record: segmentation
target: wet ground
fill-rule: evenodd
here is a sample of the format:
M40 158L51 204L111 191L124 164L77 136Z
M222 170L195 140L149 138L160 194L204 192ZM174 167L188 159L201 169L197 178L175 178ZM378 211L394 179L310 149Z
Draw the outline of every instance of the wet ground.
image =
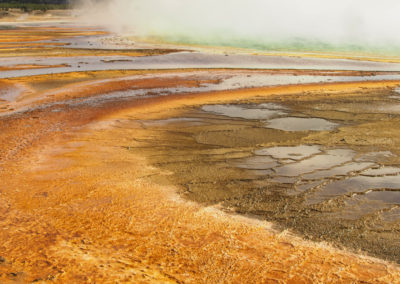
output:
M265 100L254 99L226 104L205 105L201 107L183 109L172 117L159 120L142 121L142 126L150 132L149 137L130 150L144 152L153 165L171 173L168 179L171 183L180 185L180 192L187 198L208 205L219 205L226 211L249 215L275 222L281 230L289 228L308 238L319 241L326 240L355 251L361 250L375 256L399 262L400 248L400 135L392 127L400 122L400 114L392 110L398 94L392 90L379 90L366 94L344 94L339 98L326 100L323 94L313 94L306 99L296 96L282 100L278 97Z

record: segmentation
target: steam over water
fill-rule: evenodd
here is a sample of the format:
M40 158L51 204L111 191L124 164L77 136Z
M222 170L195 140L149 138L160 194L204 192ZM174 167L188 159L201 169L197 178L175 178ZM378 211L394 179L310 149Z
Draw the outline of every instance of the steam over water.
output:
M400 26L400 18L397 13L400 9L400 2L393 0L354 0L350 1L344 0L234 0L227 1L217 0L107 0L100 1L88 0L80 0L79 6L84 20L90 23L103 25L113 31L121 33L134 33L138 35L161 37L166 40L177 42L246 47L267 50L318 50L361 51L382 52L386 54L400 54L400 37L398 33Z

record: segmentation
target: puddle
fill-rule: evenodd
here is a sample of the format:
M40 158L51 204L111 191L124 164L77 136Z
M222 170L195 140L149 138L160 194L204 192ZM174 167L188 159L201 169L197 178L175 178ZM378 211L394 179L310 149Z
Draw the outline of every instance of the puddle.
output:
M248 158L238 159L231 163L239 168L248 169L261 170L265 170L273 168L277 166L278 166L278 162L271 158L266 156L253 156Z
M400 190L399 188L399 191L373 191L366 194L366 198L373 200L381 201L387 204L393 204L400 205ZM400 183L399 186L400 187Z
M369 189L400 189L400 175L398 176L372 177L362 176L354 177L344 181L342 181L342 185L340 187L344 188L348 191L356 192L365 191ZM335 185L333 184L330 186L332 187ZM339 186L336 187L339 188Z
M266 155L271 156L276 159L283 159L300 160L313 155L320 153L321 151L319 146L315 146L299 145L301 146L287 147L279 147L267 148L254 151L256 155Z
M365 197L365 195L358 195L347 199L344 202L344 204L340 212L337 213L337 217L341 219L348 220L356 221L366 216L372 216L373 214L378 215L376 214L381 214L382 210L390 208L390 205L389 205L377 200L372 200Z
M370 167L374 165L373 163L357 163L354 162L350 163L327 170L323 170L319 171L309 174L303 175L303 179L309 180L322 179L338 176L346 176L352 172L358 172Z
M319 170L323 170L338 166L351 161L355 154L355 152L351 150L341 149L335 150L329 150L324 154L320 154L301 161L295 163L289 164L276 168L276 174L282 176L299 176L304 174L313 172Z
M389 151L380 151L378 152L372 152L364 154L360 156L355 159L356 161L365 162L385 162L389 160L391 158L396 156L391 152Z
M202 110L208 112L229 117L236 118L250 119L259 120L265 120L285 113L280 110L277 110L276 105L259 105L256 107L250 107L242 105L207 105L202 107ZM273 107L270 109L268 109L268 106Z
M381 215L381 219L386 222L394 222L400 219L400 209L399 207L395 207L385 212L382 212Z
M389 175L400 174L400 168L392 167L381 167L383 168L373 169L369 169L365 171L362 172L361 175L370 176L376 176Z
M280 118L272 119L268 121L266 127L269 128L281 130L286 131L317 131L332 130L336 128L338 124L322 119L316 118L307 118L289 117L284 118Z
M289 117L277 118L277 117L288 114L288 109L285 107L277 104L269 103L253 105L206 105L201 108L203 111L233 118L239 118L253 120L267 120L267 128L276 129L286 131L317 131L332 130L336 128L339 124L318 118L309 118Z
M318 203L340 196L347 194L367 192L368 190L387 189L395 189L400 190L400 175L398 176L374 177L360 176L352 177L344 180L336 181L322 188L310 198L308 204L314 204Z
M400 220L400 207L396 207L400 205L400 191L395 192L385 191L372 191L364 195L357 195L345 200L343 208L339 216L344 219L351 220L356 220L362 218L366 216L379 216L380 223L370 225L380 228L384 228L385 224L395 222Z

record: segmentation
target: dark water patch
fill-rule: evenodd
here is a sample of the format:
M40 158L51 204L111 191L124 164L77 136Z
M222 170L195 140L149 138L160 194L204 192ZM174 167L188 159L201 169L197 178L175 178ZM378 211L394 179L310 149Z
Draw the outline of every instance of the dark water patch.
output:
M400 189L399 187L399 191L374 191L368 192L365 197L371 200L375 200L384 202L386 204L391 204L400 205Z
M317 154L321 152L320 147L315 145L298 145L300 146L288 147L277 147L267 148L254 151L256 155L267 155L271 156L276 159L283 159L300 160L313 155Z
M316 204L343 195L350 195L348 194L367 192L368 190L385 189L396 189L400 190L400 175L396 176L376 177L360 176L352 177L344 180L336 181L322 188L316 193L309 198L308 204Z
M376 176L391 175L395 175L400 174L400 168L394 167L380 167L382 168L377 168L369 169L365 171L362 172L361 175L370 176Z
M358 172L370 167L374 165L373 163L365 163L367 162L362 163L350 162L350 163L330 169L326 170L319 170L313 173L307 174L302 176L303 179L309 179L311 180L322 179L339 176L347 176L351 173Z
M277 161L271 158L263 156L251 156L253 157L248 157L243 159L239 159L232 162L230 162L234 165L239 168L247 169L260 170L265 170L273 168L278 166L279 164Z
M336 128L338 124L322 119L318 118L310 118L288 117L280 118L272 119L267 122L266 127L280 130L289 131L315 131L332 130Z
M391 151L379 151L375 152L371 152L362 154L358 156L355 160L359 162L378 162L378 163L387 161L391 158L395 156Z
M394 207L390 209L381 213L381 216L380 216L383 221L390 223L394 223L400 219L400 207Z
M324 170L329 169L333 167L339 166L345 163L350 162L355 154L352 150L340 149L333 150L329 150L324 154L320 154L298 162L289 164L276 168L276 174L282 176L298 176L320 170Z

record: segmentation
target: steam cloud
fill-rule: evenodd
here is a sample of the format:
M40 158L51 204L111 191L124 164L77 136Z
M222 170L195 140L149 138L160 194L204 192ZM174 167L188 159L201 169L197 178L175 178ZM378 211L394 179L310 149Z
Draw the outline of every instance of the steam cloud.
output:
M260 0L102 0L98 1L90 0L81 0L79 7L86 22L104 26L112 31L119 33L132 33L143 36L156 36L171 40L201 43L242 45L247 42L255 46L273 42L311 41L339 45L356 46L400 47L400 38L399 34L400 26L400 1L392 0Z

